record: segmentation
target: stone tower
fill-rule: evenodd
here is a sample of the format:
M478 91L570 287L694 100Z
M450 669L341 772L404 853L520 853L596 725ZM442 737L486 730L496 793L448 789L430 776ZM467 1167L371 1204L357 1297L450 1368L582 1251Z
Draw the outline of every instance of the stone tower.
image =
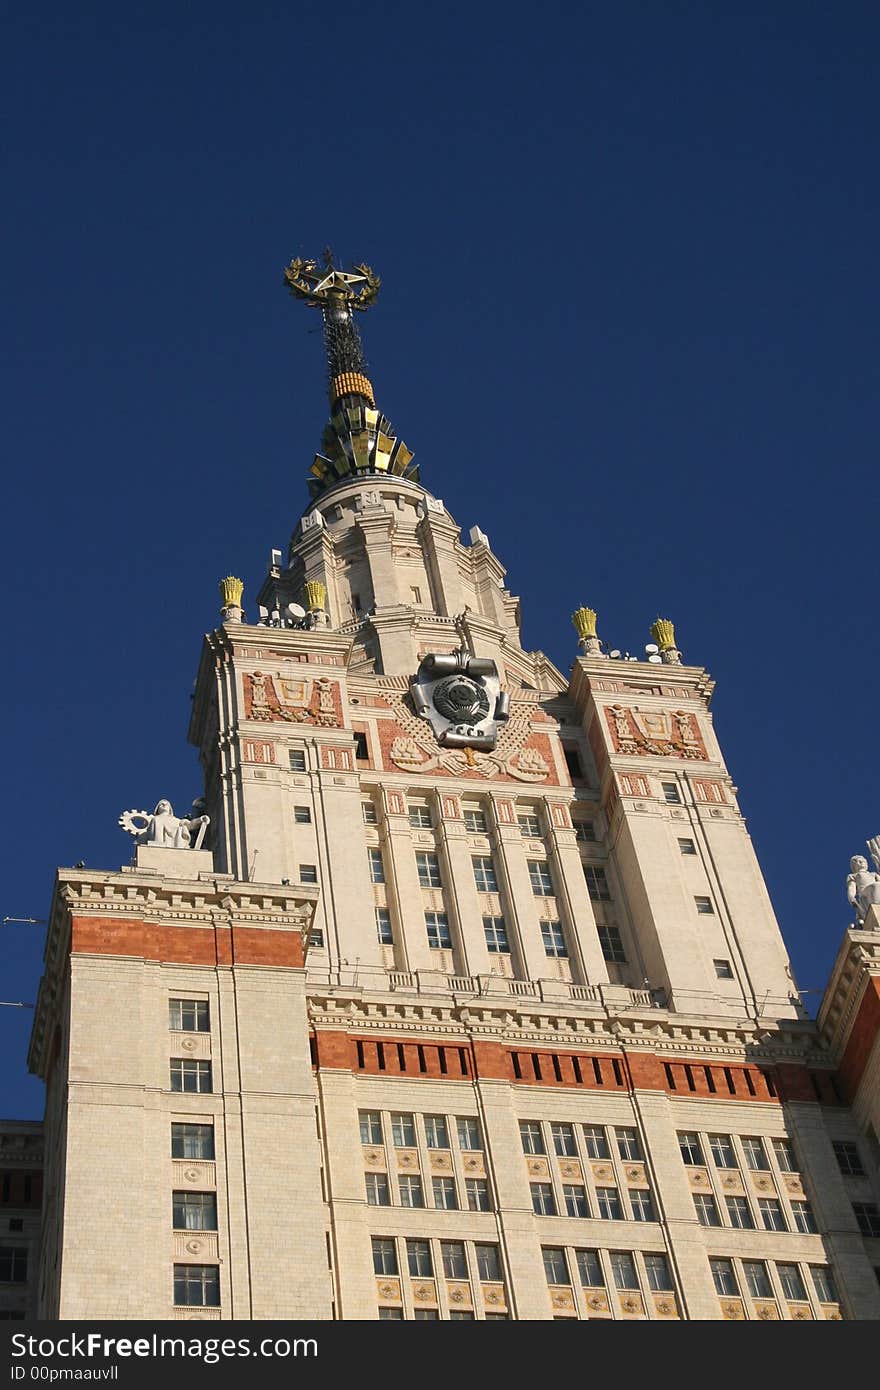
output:
M520 643L519 604L485 532L474 525L466 541L444 502L424 488L412 455L375 402L353 317L376 300L379 280L366 265L349 270L297 260L284 273L293 295L323 315L331 414L310 472L310 499L284 557L276 550L250 619L238 579L223 580L223 624L204 639L189 731L202 763L210 849L196 849L169 809L127 824L139 838L135 864L116 873L59 870L31 1060L47 1081L47 1186L40 1303L45 1317L805 1319L880 1315L872 1257L839 1162L840 1145L864 1143L815 1027L803 1011L764 883L712 725L708 673L683 661L669 621L654 624L656 655L642 663L605 654L591 608L574 615L581 646L569 676ZM126 1153L126 1190L142 1192L121 1269L114 1202L120 1152Z

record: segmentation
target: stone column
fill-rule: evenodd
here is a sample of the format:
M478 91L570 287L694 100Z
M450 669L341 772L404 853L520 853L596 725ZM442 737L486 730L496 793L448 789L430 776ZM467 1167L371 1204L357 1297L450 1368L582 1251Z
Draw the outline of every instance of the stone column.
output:
M458 563L456 548L459 543L459 529L444 510L441 502L437 511L435 499L429 499L428 509L415 530L423 552L426 569L431 585L431 594L435 611L442 616L454 617L463 611L465 603Z
M334 1266L337 1273L337 1317L346 1320L376 1319L377 1294L371 1259L370 1216L377 1222L383 1213L366 1206L363 1151L358 1138L358 1120L353 1077L349 1069L331 1070L323 1059L318 1078L325 1152L327 1197L330 1207Z
M472 851L468 842L461 810L461 799L458 793L453 795L439 790L435 793L439 810L437 817L438 839L444 861L445 882L450 903L457 924L463 972L474 976L489 974L491 967L491 958L487 949L482 922L482 913L471 861Z
M402 926L404 952L408 971L433 971L435 966L427 939L424 917L424 901L418 876L411 830L409 825L405 797L400 791L383 787L383 824L384 836L383 851L386 880L389 894L394 894L398 920Z
M533 889L528 870L528 862L512 802L505 802L506 811L501 808L501 798L493 796L491 800L494 824L491 838L495 847L495 861L504 903L504 913L508 926L509 940L518 942L518 954L523 977L534 982L548 976L547 963Z
M567 918L568 933L572 954L573 978L589 984L608 983L608 972L599 941L596 921L586 884L581 859L566 803L547 801L545 805L546 813L545 840L554 875L560 916Z

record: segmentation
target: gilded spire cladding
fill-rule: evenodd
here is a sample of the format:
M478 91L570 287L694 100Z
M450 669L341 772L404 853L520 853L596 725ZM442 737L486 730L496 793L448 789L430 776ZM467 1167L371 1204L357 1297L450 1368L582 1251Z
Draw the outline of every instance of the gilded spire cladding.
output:
M363 351L353 314L370 308L378 296L380 279L367 264L357 264L351 272L335 267L331 251L324 252L323 266L312 260L293 259L284 271L284 279L293 296L322 311L331 416L322 436L321 449L311 465L309 487L315 497L342 478L374 473L393 473L418 481L418 468L412 463L413 453L394 434L390 421L375 407L373 387L366 373Z

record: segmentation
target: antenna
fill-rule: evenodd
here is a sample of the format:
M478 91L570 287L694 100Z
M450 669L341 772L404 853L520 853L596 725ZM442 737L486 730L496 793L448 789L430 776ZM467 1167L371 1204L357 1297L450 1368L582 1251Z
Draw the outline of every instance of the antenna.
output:
M267 620L269 616L269 612L267 608L262 605L258 605L258 609L261 620Z
M273 548L271 551L270 568L280 568L282 563L282 553L280 549Z

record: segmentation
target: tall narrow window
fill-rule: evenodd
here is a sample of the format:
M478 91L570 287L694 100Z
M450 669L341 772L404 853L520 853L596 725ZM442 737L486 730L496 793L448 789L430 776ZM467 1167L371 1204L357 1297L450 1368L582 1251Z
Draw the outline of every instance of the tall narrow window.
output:
M369 865L371 881L376 884L385 884L385 879L384 868L382 854L381 850L376 847L369 847L368 852Z
M445 912L429 911L424 913L428 943L429 947L433 949L443 949L448 950L452 948L452 943L448 917Z
M510 948L507 936L505 922L503 917L483 917L483 925L488 953L503 954L510 954Z
M486 817L483 811L478 809L465 809L463 813L464 817L465 828L468 833L477 834L487 834L487 824Z
M375 911L378 939L382 945L393 945L393 933L389 909L386 907L376 907Z
M493 861L490 856L472 856L472 860L476 889L480 892L486 892L497 893L499 889Z
M634 1261L632 1254L628 1252L612 1251L610 1257L615 1285L620 1290L638 1290L639 1283Z
M518 823L521 834L527 838L541 838L541 830L539 818L536 813L525 813L518 816Z
M398 1265L395 1241L391 1238L381 1237L372 1237L372 1246L374 1273L378 1275L396 1275L398 1271Z
M542 1251L543 1260L546 1278L549 1285L570 1285L570 1279L564 1249L545 1247Z
M590 898L594 900L611 901L611 896L605 870L600 866L584 864L583 870Z
M541 930L545 953L549 958L563 958L568 956L567 947L561 922L557 920L541 921Z
M410 826L419 829L430 829L432 825L431 813L428 806L420 805L414 805L409 808L408 818Z
M533 893L537 896L554 896L554 888L549 863L543 860L531 860L528 865L528 869Z

